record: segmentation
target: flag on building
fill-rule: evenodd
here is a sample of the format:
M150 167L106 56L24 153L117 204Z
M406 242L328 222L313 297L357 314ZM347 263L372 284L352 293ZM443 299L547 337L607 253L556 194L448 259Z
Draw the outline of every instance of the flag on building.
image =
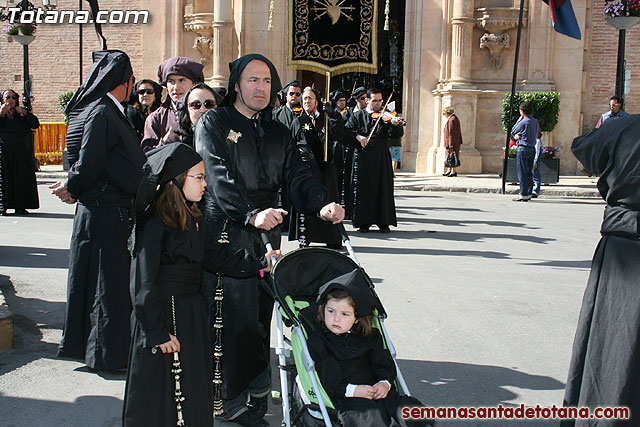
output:
M340 74L350 72L358 72L377 73L377 58L378 0L352 0L348 1L332 0L288 0L288 18L289 36L287 57L288 65L301 69L324 73Z
M552 20L553 26L556 31L560 33L576 39L581 39L581 32L570 0L542 0L548 4L551 10Z

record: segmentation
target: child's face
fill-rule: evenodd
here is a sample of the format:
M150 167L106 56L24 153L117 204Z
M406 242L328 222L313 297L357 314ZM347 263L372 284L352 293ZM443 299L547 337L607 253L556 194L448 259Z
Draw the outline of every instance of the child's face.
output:
M206 187L204 162L200 162L187 171L187 175L183 187L183 191L187 200L193 202L197 202L201 200Z
M339 300L333 299L328 299L325 305L324 312L324 321L327 328L334 334L343 334L349 332L356 321L354 308L347 298Z

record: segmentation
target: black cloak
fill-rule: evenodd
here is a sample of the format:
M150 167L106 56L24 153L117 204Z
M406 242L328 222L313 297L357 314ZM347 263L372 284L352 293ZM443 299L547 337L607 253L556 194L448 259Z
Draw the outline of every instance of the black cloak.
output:
M131 272L131 297L134 307L132 317L132 339L123 412L123 425L128 426L176 426L177 411L174 399L175 385L173 370L173 354L163 354L156 346L169 341L169 334L175 335L180 343L180 386L184 400L180 406L187 426L212 426L213 377L206 305L202 297L202 267L212 271L237 272L262 268L264 258L254 258L243 249L232 252L229 245L221 245L212 238L201 218L192 218L187 231L169 227L155 214L141 215L169 181L177 185L176 177L201 161L201 157L190 147L180 142L163 146L149 152L149 158L144 167L145 174L138 189L136 200L138 242L133 258Z
M63 336L58 352L59 356L84 359L89 368L107 370L123 368L127 363L130 339L129 324L131 305L128 289L130 257L127 247L133 198L142 175L142 166L146 159L139 146L135 132L120 109L107 93L130 78L132 72L128 57L120 51L101 51L93 55L97 61L84 86L79 88L68 107L71 117L68 136L73 141L69 151L71 166L65 186L77 202L70 247L67 306Z
M208 184L205 199L205 217L210 228L217 237L224 233L233 248L247 248L256 256L266 252L257 229L249 224L250 218L256 213L267 208L277 208L278 189L286 183L292 203L300 210L316 213L325 205L327 191L311 174L302 161L288 129L271 119L271 111L280 87L280 80L272 63L262 55L252 54L240 58L230 64L229 90L225 98L225 106L210 110L203 114L196 127L196 148L204 160ZM251 276L224 276L218 281L216 276L206 275L207 287L212 309L218 305L213 296L214 291L224 295L221 305L222 323L213 325L216 313L211 314L212 333L222 330L221 387L222 398L227 401L240 397L244 404L249 390L257 397L262 396L270 390L269 345L269 333L273 301L259 286L259 276L256 270ZM265 62L271 71L271 92L268 107L249 118L239 113L233 105L236 97L235 85L247 63L256 59ZM267 233L274 248L280 247L280 230L276 228ZM225 407L228 416L232 416L242 409ZM265 373L266 380L260 384L255 383Z
M637 281L640 276L640 169L640 114L627 117L607 122L598 129L576 138L572 145L572 151L588 172L600 175L597 186L607 204L600 232L602 237L595 251L575 335L563 405L573 407L629 407L630 420L603 420L591 419L562 421L562 426L635 426L640 424L640 288Z

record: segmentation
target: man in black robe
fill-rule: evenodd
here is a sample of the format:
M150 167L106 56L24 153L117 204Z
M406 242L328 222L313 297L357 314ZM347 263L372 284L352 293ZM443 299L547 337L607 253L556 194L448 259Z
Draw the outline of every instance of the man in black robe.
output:
M580 419L562 421L562 426L640 426L640 288L637 281L640 276L640 166L640 114L606 122L602 127L573 140L572 151L589 173L600 175L597 187L606 204L600 232L602 237L595 251L576 331L564 399L564 407L628 407L631 417L627 420Z
M121 103L129 98L135 81L128 56L124 52L113 50L93 52L94 65L84 85L77 90L67 108L72 114L67 140L69 158L73 160L66 182L59 182L49 187L65 203L77 203L70 248L66 319L58 356L84 359L88 367L98 370L110 370L126 368L129 350L131 302L129 296L129 277L130 257L127 248L132 200L142 175L142 166L146 159L139 145L135 131L128 122Z
M280 247L280 233L277 227L288 212L277 208L278 190L286 181L291 202L298 212L317 214L334 223L341 222L345 211L335 203L327 203L327 191L304 164L287 128L272 118L272 110L280 84L278 75L272 63L261 55L250 53L231 63L228 91L223 107L207 111L200 119L195 134L196 148L204 160L208 185L205 201L205 217L212 232L235 248L245 247L257 254L263 254L265 250L259 232L266 232L274 248ZM269 358L270 349L269 340L273 301L259 285L260 276L256 272L248 277L212 276L204 277L210 290L215 287L215 297L210 297L215 312L211 313L214 353L214 383L221 378L214 404L214 413L224 419L251 426L267 425L263 418L267 408L267 397L271 389Z
M386 121L381 118L374 118L375 113L381 114L383 106L382 92L378 89L369 89L367 93L367 107L353 113L346 125L346 133L357 140L354 156L357 160L352 173L352 182L354 193L352 202L353 208L352 218L354 227L358 227L360 232L368 232L371 225L376 224L381 232L390 233L389 225L397 226L393 189L393 174L388 146L389 138L400 138L403 134L403 129L397 116Z

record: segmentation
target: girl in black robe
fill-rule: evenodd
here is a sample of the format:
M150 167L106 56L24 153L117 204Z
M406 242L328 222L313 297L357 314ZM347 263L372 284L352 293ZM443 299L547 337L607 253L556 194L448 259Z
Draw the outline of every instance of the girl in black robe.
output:
M16 214L27 214L26 209L39 209L39 202L35 172L35 166L32 135L34 129L39 128L39 122L36 116L19 105L18 94L10 89L2 91L0 107L0 160L2 164L0 168L2 175L0 179L3 203L0 207L0 213L5 215L8 208L15 209Z
M571 150L590 174L600 175L597 186L600 193L607 203L600 231L602 237L595 251L576 331L563 405L570 407L629 407L630 420L608 420L598 419L564 420L562 426L640 426L640 289L638 281L640 274L640 171L640 114L625 118L610 121L598 129L574 139Z
M131 273L131 297L133 302L132 329L133 333L123 412L123 426L173 426L182 418L187 426L213 426L213 410L212 357L210 345L206 304L202 296L202 269L231 273L259 269L266 265L264 259L253 258L246 250L231 251L229 245L219 245L209 233L196 204L202 197L206 183L204 177L204 164L196 151L182 143L174 143L151 151L145 168L146 172L136 198L136 212L143 217L137 220L131 243L133 254ZM184 400L180 402L180 410L174 400L177 387L174 379L175 359L174 353L178 353L180 391Z
M308 347L315 364L319 378L338 412L338 417L344 427L427 425L427 420L403 420L400 408L423 406L418 400L409 396L401 396L393 384L396 377L395 363L388 349L384 347L381 333L372 327L375 302L361 271L355 270L330 281L320 288L318 299L318 328L309 334Z

